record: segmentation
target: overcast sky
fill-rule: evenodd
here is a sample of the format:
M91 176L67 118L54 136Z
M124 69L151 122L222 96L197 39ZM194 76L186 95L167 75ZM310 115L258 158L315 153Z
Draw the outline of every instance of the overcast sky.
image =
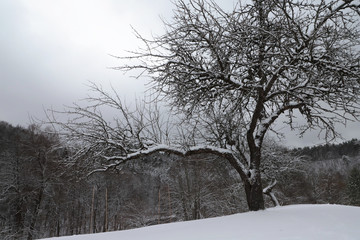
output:
M144 90L143 83L125 77L121 72L109 69L109 67L117 66L119 62L108 54L119 55L124 55L124 51L136 48L137 41L134 37L130 24L143 33L148 34L162 30L160 16L169 14L171 3L167 0L158 0L154 1L142 0L127 1L123 0L50 0L0 0L0 115L0 119L14 124L27 125L29 121L29 115L39 117L43 115L43 108L58 108L65 104L70 104L86 96L87 87L85 85L90 81L105 85L113 84L122 96L131 98L135 97L135 92L140 93Z
M140 44L133 35L131 25L144 35L161 34L163 29L160 17L167 19L171 17L173 5L170 0L46 0L0 0L0 121L6 121L14 125L27 126L30 121L28 117L44 118L43 109L53 108L61 109L63 105L68 105L85 97L88 89L85 85L90 81L100 84L106 87L112 84L122 97L128 101L142 94L145 89L143 80L130 79L120 72L108 68L119 65L118 60L109 55L125 56L125 50L136 49ZM284 129L287 137L284 143L290 146L298 146L311 145L322 142L316 138L316 132L312 133L301 139ZM346 139L359 138L360 124L354 123L345 128L340 129ZM230 9L234 4L234 0L218 0L222 6Z

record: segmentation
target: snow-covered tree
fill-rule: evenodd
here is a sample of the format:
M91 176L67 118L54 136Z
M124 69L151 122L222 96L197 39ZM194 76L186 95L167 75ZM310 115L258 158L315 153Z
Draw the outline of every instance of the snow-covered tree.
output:
M244 183L250 211L264 208L260 172L262 144L265 136L275 121L281 116L287 117L287 123L293 128L299 128L301 133L316 127L322 130L326 139L331 139L337 136L334 123L341 123L358 116L359 110L359 24L359 4L354 1L296 1L292 0L276 1L255 1L246 5L238 3L232 12L226 12L214 3L194 0L189 2L177 1L174 19L166 24L166 34L149 40L139 36L147 48L134 52L132 57L142 62L119 67L126 70L142 69L150 75L156 88L172 101L172 105L183 111L189 116L200 114L204 116L231 114L230 123L239 122L238 128L234 132L225 131L216 135L216 142L211 142L212 147L201 148L205 151L224 155L238 171ZM306 119L305 123L299 124L295 118L300 115Z
M91 108L75 108L75 115L84 117L63 126L72 132L73 136L88 144L86 150L96 152L110 162L107 167L118 166L132 159L163 151L188 157L200 154L212 154L226 159L236 170L242 179L250 211L264 209L263 189L261 175L262 149L265 136L281 116L292 129L298 129L301 135L309 129L318 128L323 137L330 140L338 136L335 125L357 118L359 114L360 54L359 2L336 0L328 1L286 0L276 1L268 0L264 1L256 0L244 5L240 2L229 12L222 9L214 2L199 0L179 1L175 2L174 18L165 24L166 30L163 35L147 39L138 34L145 47L133 52L131 56L122 58L126 63L118 68L125 71L138 70L151 79L154 87L171 105L173 110L186 116L188 126L181 136L184 144L179 144L179 138L172 138L174 131L163 131L160 116L158 111L136 113L125 110L118 98L112 98L98 88L101 96ZM100 120L102 116L95 107L100 105L115 106L122 115L113 127Z
M41 130L40 126L33 124L26 129L21 127L14 127L4 122L0 122L0 209L0 224L1 228L0 235L0 239L32 239L38 237L39 228L45 220L44 206L53 202L53 197L51 193L55 187L59 184L61 175L65 170L61 162L61 156L58 146L59 142L57 136L53 134L48 134ZM48 230L50 228L51 222L47 221Z

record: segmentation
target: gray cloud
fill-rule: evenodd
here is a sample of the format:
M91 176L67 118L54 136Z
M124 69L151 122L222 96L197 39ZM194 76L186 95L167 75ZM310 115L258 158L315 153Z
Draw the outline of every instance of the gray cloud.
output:
M149 1L145 0L126 1L122 0L51 0L16 1L10 0L1 0L0 6L0 119L14 124L27 125L29 121L29 115L40 118L44 117L43 108L60 108L86 96L87 92L86 81L92 81L107 86L111 83L118 90L120 95L130 99L142 93L145 89L143 81L135 81L126 77L120 72L108 69L108 67L117 66L119 62L107 54L123 55L125 50L134 49L140 44L133 35L130 24L146 35L159 34L163 28L161 23L160 16L167 18L171 16L172 1L164 0ZM285 129L286 139L284 143L290 146L297 146L312 145L322 141L317 140L315 132L307 135L302 139L297 138L296 133ZM352 123L346 128L339 128L345 138L349 139L358 137L360 127L360 123ZM222 6L231 8L235 1L224 2L218 1Z
M43 117L43 107L47 108L51 106L60 107L64 104L69 104L81 98L85 97L87 88L83 85L88 81L92 81L105 85L111 83L119 88L120 94L127 95L144 89L143 83L136 83L132 80L127 79L119 72L107 68L111 66L116 66L118 62L107 54L123 54L124 49L133 48L134 37L130 25L139 26L140 30L151 28L151 21L145 18L153 15L160 21L156 12L144 1L81 1L69 1L65 0L45 1L37 0L29 2L6 0L0 2L0 61L0 119L15 124L25 125L29 122L28 115ZM167 7L166 1L160 1L160 5ZM143 8L139 7L143 3Z

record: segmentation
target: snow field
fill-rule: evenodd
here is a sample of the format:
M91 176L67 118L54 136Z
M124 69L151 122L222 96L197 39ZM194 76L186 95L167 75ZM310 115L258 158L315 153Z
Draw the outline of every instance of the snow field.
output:
M228 216L200 220L151 226L137 229L94 234L61 237L59 238L50 238L53 240L239 240L243 239L250 240L350 240L360 240L360 207L345 206L339 205L292 205L267 209L263 211L242 213Z

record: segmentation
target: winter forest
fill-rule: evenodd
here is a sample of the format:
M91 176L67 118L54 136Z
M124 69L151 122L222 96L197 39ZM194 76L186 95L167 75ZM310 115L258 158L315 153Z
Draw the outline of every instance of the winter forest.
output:
M235 172L227 162L222 159L210 156L188 159L168 154L157 154L127 163L120 169L112 169L105 172L98 172L88 176L89 169L95 159L71 160L71 149L61 144L59 136L49 133L32 124L27 129L0 122L1 205L0 212L1 239L28 239L129 229L157 224L213 217L248 211L242 185ZM277 184L273 191L281 205L305 203L318 204L328 203L360 206L360 141L355 139L341 144L330 144L308 148L290 149L271 143L267 147L263 162L263 183L276 179ZM275 205L268 196L265 201L267 208Z
M109 92L96 83L89 83L90 93L87 98L63 109L46 109L46 119L37 121L27 127L13 126L6 122L0 122L0 239L29 239L129 229L151 225L221 216L248 211L260 211L273 206L309 203L314 204L327 203L360 206L360 140L336 141L342 138L337 126L357 121L360 116L360 5L357 1L334 0L330 1L291 0L239 1L231 11L225 11L213 1L193 0L176 0L172 19L164 20L165 33L148 39L134 29L140 48L128 52L126 56L117 56L120 65L112 69L149 81L147 95L128 105L113 87ZM287 148L280 140L287 134L280 130L284 124L301 136L309 131L317 131L327 144L301 148Z

